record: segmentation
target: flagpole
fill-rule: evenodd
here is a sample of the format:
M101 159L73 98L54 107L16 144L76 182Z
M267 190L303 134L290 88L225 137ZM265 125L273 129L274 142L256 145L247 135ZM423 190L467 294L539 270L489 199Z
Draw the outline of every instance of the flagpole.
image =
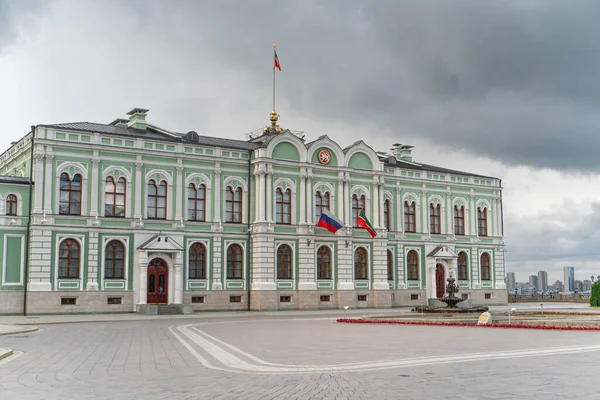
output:
M275 101L276 87L276 83L275 78L276 80L275 69L275 65L273 65L273 106L274 107L272 109L274 113L276 109L275 106ZM274 42L273 44L274 56L275 54L276 45Z

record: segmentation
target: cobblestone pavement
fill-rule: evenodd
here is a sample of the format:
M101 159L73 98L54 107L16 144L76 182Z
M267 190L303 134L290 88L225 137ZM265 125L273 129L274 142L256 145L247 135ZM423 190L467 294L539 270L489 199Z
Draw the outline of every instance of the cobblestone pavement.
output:
M0 347L15 348L16 355L0 361L0 398L13 399L385 399L490 399L541 398L550 399L597 398L597 369L600 346L595 332L568 332L445 327L335 324L334 319L321 316L273 316L258 315L250 317L166 319L48 325L43 325L39 331L0 337Z

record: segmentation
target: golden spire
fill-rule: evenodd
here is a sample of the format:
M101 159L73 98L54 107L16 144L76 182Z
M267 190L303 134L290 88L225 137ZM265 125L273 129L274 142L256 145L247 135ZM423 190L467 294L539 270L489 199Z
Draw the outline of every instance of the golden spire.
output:
M281 133L283 130L277 123L279 116L277 112L273 110L270 114L269 118L271 122L271 125L264 128L264 133L267 134L272 134Z

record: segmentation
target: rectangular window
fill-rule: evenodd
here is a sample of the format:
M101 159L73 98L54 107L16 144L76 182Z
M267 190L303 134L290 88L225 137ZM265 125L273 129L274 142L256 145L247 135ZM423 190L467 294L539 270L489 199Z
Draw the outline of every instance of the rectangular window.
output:
M441 234L441 221L440 204L434 205L435 204L430 204L430 232L433 234Z
M464 206L458 207L459 206L454 206L454 215L455 235L465 235L465 222L464 211L465 207Z
M284 296L280 296L280 302L283 303L290 303L291 301L291 296L287 295L282 295Z
M122 297L108 297L107 300L107 304L110 305L118 305L122 304Z
M320 302L330 302L331 300L331 295L320 295Z
M357 296L357 300L360 302L366 302L367 300L367 295L362 294L364 295L359 295Z
M485 299L492 299L492 294L490 293L485 293Z
M487 230L488 232L487 225L487 208L477 208L478 228L478 235L481 236L486 236L488 235Z
M230 303L241 303L242 301L242 296L238 296L240 295L236 296L230 296Z
M62 298L61 299L61 305L76 305L77 303L77 298L75 297L64 297Z
M420 296L419 294L411 294L411 300L419 300Z
M191 301L193 303L205 303L205 296L192 296Z
M464 293L461 295L463 300L467 300L469 299L469 295L470 294Z
M416 233L416 205L414 201L410 203L406 202L404 204L404 224L405 232L412 233Z
M233 187L229 186L226 189L225 222L232 223L242 223L242 190L239 186L234 192Z

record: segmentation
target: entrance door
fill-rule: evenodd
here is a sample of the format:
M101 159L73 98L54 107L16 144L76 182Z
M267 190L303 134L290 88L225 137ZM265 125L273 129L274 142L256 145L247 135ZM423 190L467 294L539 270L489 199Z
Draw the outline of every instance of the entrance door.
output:
M156 258L151 261L148 266L147 298L147 304L168 304L168 267L166 261L160 258Z
M443 298L444 296L446 287L445 282L445 273L443 265L437 263L436 268L436 297L439 298Z

